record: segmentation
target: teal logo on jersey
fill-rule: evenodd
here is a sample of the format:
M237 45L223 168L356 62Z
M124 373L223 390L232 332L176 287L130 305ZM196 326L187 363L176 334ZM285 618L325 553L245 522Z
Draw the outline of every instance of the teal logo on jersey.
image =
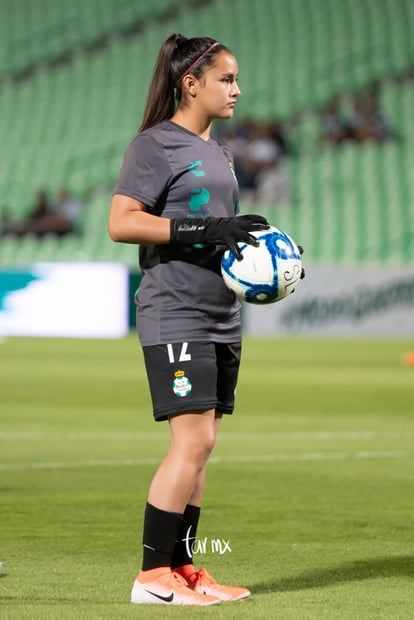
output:
M208 190L204 187L196 188L191 190L191 196L188 205L191 211L201 211L203 206L208 204L210 199L210 194ZM203 164L201 160L195 160L189 165L188 169L194 176L199 177L203 177L207 175L204 170L200 169Z
M203 205L207 205L210 199L210 194L206 188L202 187L203 188L199 188L191 190L191 198L188 204L192 212L193 211L200 211Z
M205 176L205 174L206 174L204 170L198 170L196 169L202 166L202 161L200 160L194 160L190 165L188 169L194 176L199 177Z

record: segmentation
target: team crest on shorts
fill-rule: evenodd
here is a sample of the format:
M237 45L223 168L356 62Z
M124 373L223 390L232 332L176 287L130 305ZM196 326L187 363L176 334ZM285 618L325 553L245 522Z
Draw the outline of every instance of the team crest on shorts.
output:
M192 389L192 385L190 380L185 375L184 371L178 369L174 374L175 378L172 385L172 388L176 396L181 397L185 397L189 395Z

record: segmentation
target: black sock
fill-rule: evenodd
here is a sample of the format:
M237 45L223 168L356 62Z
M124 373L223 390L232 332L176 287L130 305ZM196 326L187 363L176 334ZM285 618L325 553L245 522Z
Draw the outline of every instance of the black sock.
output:
M171 564L172 568L177 568L184 565L193 563L193 545L196 538L198 523L200 515L200 507L189 505L187 505L183 515L183 517L181 525L177 535L177 541L175 546Z
M179 529L183 520L183 515L178 513L161 510L148 503L147 502L145 512L143 534L143 557L142 570L149 570L165 566L170 567Z

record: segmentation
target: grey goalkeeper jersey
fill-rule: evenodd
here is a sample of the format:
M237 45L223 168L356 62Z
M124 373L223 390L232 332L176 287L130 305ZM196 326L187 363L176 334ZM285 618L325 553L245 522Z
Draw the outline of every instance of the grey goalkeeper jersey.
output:
M191 218L230 217L236 215L238 199L238 186L234 171L232 154L228 146L212 138L207 141L167 119L138 135L131 144L125 155L118 181L113 193L129 196L145 204L148 213L167 218ZM139 260L143 276L136 298L138 335L143 346L187 341L236 342L241 339L240 304L225 285L220 272L220 263L224 248L212 245L196 246L168 245L140 245Z

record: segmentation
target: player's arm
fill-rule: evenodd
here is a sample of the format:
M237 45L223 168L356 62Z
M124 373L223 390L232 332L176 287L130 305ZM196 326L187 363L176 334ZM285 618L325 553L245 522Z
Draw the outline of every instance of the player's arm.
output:
M239 261L242 257L237 242L244 242L258 246L258 240L249 232L264 230L270 226L264 217L257 215L248 215L226 218L188 218L170 219L151 215L145 211L145 205L138 200L119 194L115 194L112 199L108 227L110 237L113 241L138 244L163 244L174 243L180 245L191 245L205 243L224 244L233 252Z
M125 195L115 194L112 198L108 223L108 230L110 238L114 241L119 242L135 244L165 244L170 242L170 223L168 219L156 216L146 212L146 206L141 202Z

